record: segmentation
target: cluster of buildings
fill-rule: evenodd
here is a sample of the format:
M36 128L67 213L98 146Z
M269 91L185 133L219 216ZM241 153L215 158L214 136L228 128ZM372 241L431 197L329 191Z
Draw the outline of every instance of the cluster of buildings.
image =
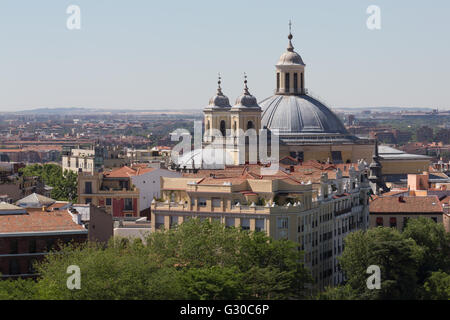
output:
M304 262L319 289L345 282L345 276L339 268L338 258L345 248L345 236L352 232L379 226L403 228L408 219L424 215L443 225L450 232L450 179L447 175L450 165L441 162L431 165L431 156L412 154L383 145L379 146L375 137L361 138L351 133L328 107L308 93L306 88L305 63L293 47L290 33L288 46L276 65L275 79L276 84L275 95L259 102L252 96L245 80L244 90L232 106L222 90L220 78L217 92L204 110L205 135L201 147L180 155L175 162L168 161L171 149L167 147L141 148L135 146L126 149L104 146L98 141L85 147L68 142L62 149L62 168L78 173L78 203L59 202L44 196L45 190L37 192L38 184L31 181L27 193L0 203L0 272L4 277L33 276L32 260L45 256L59 242L95 240L105 242L112 236L144 238L147 233L162 229L170 229L192 218L218 221L226 226L264 232L276 239L288 239L295 242L304 253ZM279 140L279 158L262 159L249 151L250 144L263 140L260 129L268 130L268 150L273 146L274 139ZM256 131L256 140L246 139L240 142L237 131ZM86 130L100 134L112 125L96 126L84 124ZM210 150L222 150L227 162L216 163ZM122 123L119 130L141 130L142 124L131 122L132 127ZM275 160L279 167L270 173L266 170ZM221 132L220 138L214 132Z

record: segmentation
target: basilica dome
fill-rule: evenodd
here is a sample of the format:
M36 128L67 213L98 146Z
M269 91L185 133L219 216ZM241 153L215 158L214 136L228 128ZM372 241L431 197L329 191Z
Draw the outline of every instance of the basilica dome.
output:
M270 129L278 129L280 134L315 133L326 133L347 134L347 131L338 117L327 107L317 100L307 95L275 95L260 102L261 107L263 108L262 121L262 125Z

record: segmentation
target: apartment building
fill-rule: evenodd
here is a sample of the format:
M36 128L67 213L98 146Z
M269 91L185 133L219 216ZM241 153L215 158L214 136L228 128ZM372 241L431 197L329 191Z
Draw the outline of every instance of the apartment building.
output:
M144 164L129 167L125 166L91 175L87 174L80 174L78 186L80 203L92 203L98 206L105 206L107 211L115 217L138 217L142 215L148 216L152 199L160 197L160 177L180 177L181 173L158 168L148 167Z
M5 203L0 203L0 270L1 278L34 277L36 273L33 267L33 263L37 260L41 259L53 249L57 249L58 243L79 242L87 241L88 232L80 222L78 215L71 212L67 209L61 209L60 204L53 204L48 207L36 208L25 208Z
M400 231L404 229L408 220L420 217L427 217L438 223L443 223L447 232L450 232L450 212L449 208L450 190L447 189L447 183L435 183L435 179L430 178L431 174L427 172L420 174L409 174L407 177L407 188L394 189L377 197L370 202L370 227L372 228L380 226L397 228ZM432 188L432 186L437 187L439 188Z
M112 172L99 172L91 174L84 172L80 172L78 176L78 202L81 204L91 204L98 206L105 207L105 210L114 217L136 217L140 216L139 205L140 194L138 189L133 185L131 177L127 169L127 166Z
M406 225L409 219L412 219L420 217L426 217L431 219L437 223L443 223L448 232L450 217L445 211L437 195L426 195L424 196L386 196L378 197L370 203L370 227L372 228L381 226L386 227L392 227L402 231Z
M338 266L337 258L344 249L343 239L350 232L367 229L369 224L368 194L370 189L365 165L362 161L355 165L349 164L331 165L310 161L307 163L284 166L274 175L266 175L262 174L260 165L250 165L226 167L222 170L200 170L195 173L186 173L180 178L161 177L162 201L152 201L151 219L152 229L171 228L191 218L207 219L211 221L218 221L229 227L238 227L252 231L261 231L276 239L284 238L297 242L304 253L304 264L311 270L313 278L319 288L340 283L344 278Z

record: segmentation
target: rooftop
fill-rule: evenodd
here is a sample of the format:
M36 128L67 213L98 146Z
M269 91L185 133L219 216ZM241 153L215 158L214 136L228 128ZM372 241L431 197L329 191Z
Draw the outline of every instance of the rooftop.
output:
M10 233L47 232L55 232L74 231L78 232L83 231L87 231L84 227L75 223L71 215L67 210L47 211L42 211L42 209L28 208L24 213L0 214L0 235Z
M402 197L382 196L375 199L370 203L370 214L388 213L392 214L399 213L403 213L412 214L416 213L420 214L425 213L442 213L443 209L438 197L435 195L431 196L406 196Z
M133 176L137 176L156 170L155 168L145 168L141 166L132 167L124 166L123 167L116 169L114 169L110 171L104 172L104 176L108 178L127 178Z

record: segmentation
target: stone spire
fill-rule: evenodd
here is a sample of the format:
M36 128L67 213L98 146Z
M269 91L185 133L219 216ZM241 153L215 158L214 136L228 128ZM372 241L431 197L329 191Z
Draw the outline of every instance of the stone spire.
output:
M368 177L373 193L377 195L380 193L380 189L384 190L382 191L387 191L388 188L387 188L382 179L382 166L380 162L380 158L378 148L378 141L376 138L374 148L374 155L373 155L371 164L369 166L369 177Z

